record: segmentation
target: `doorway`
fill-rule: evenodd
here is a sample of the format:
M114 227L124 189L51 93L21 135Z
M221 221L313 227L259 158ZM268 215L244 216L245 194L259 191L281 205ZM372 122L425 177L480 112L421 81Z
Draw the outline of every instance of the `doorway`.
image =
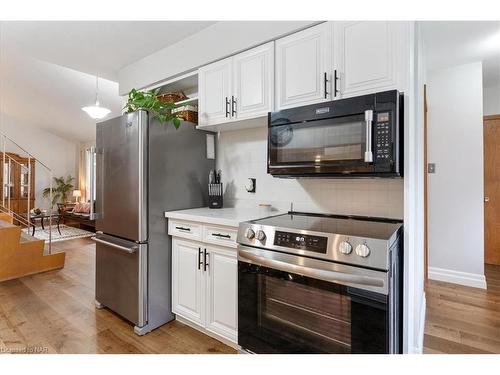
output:
M484 260L486 264L500 265L500 115L491 115L489 116L484 116L483 126L484 148L484 254Z

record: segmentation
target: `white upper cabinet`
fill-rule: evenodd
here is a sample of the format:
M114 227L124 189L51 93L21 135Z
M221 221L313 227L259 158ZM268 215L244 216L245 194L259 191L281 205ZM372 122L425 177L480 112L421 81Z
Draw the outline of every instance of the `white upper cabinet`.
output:
M358 22L334 22L334 67L337 71L339 81L337 81L340 97L344 98L392 89L404 90L406 73L409 67L405 63L405 52L404 48L406 37L406 24L402 22L380 21L360 21Z
M206 128L216 125L265 116L273 110L274 98L274 41L204 67L200 68L198 73L199 85L199 125ZM226 129L235 128L234 124L227 124ZM213 126L213 130L219 129Z
M232 58L228 58L203 67L199 69L198 76L199 104L199 124L202 126L222 123L231 121L231 90L232 68Z
M260 126L266 122L261 120L268 112L393 89L404 91L408 89L409 65L409 23L392 21L337 21L325 22L233 56L199 69L199 127L209 130L228 130L246 127Z
M272 42L239 54L233 57L233 94L234 106L232 106L232 117L239 120L249 118L264 116L273 109L274 97L273 99L274 77L274 43Z
M276 41L276 110L331 100L331 60L332 54L330 53L332 28L331 23L324 23L283 38Z

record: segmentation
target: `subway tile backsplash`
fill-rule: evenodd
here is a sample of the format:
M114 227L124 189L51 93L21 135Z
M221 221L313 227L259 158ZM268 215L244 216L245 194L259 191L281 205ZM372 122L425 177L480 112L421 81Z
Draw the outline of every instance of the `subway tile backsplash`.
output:
M267 126L258 128L221 132L218 137L217 162L217 168L221 168L225 192L224 201L226 206L251 207L260 204L271 204L280 210L289 210L291 201L295 211L361 215L385 217L403 219L403 179L285 179L275 178L267 174ZM256 193L249 193L244 189L248 178L256 178Z

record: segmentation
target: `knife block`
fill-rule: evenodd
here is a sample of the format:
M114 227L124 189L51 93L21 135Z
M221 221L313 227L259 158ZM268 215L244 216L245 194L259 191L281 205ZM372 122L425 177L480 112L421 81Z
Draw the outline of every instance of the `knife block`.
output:
M224 184L221 183L217 184L208 184L208 200L209 208L214 209L218 209L223 207L223 185Z

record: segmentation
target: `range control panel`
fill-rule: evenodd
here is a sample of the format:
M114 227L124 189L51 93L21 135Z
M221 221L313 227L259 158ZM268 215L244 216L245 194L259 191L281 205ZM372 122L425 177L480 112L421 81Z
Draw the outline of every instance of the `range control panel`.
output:
M288 232L276 231L274 238L274 245L279 246L309 251L319 253L326 254L327 252L328 238L326 237L307 235L300 234Z
M381 161L388 160L392 159L392 138L390 120L390 112L381 112L377 113L377 117L375 135L375 149L376 151L375 156L377 160Z

